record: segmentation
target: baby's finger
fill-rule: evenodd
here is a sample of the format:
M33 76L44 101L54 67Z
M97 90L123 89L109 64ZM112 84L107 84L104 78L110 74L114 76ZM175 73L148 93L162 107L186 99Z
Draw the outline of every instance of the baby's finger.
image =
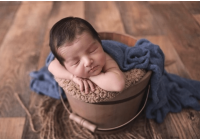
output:
M89 86L86 80L83 80L85 92L87 94L89 90Z
M89 80L87 80L87 81L89 85L91 90L94 91L95 89L95 87L93 83Z
M84 86L82 80L79 80L80 91L83 92L84 90Z

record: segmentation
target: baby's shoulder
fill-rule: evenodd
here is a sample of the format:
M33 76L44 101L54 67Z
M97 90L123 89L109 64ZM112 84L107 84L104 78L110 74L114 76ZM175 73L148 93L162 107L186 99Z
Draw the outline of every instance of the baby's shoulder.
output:
M113 60L114 62L114 60L109 54L105 53L106 55L106 61L109 60Z
M106 63L110 64L111 63L116 63L117 64L115 60L108 54L106 52Z

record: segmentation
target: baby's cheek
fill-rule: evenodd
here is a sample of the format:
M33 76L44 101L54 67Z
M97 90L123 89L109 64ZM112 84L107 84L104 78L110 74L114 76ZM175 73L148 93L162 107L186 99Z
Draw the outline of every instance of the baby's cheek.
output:
M70 73L76 76L77 76L81 77L79 75L81 74L77 71L79 70L75 68L70 68L69 71Z
M106 56L104 54L101 59L102 65L105 65L106 61Z
M76 75L83 78L87 78L88 77L87 73L86 73L84 68L77 68L75 71Z

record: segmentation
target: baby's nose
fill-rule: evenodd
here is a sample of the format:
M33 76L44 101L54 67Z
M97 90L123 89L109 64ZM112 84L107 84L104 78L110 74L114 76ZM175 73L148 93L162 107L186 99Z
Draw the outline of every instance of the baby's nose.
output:
M86 59L85 65L86 67L90 67L92 65L93 61L92 59Z

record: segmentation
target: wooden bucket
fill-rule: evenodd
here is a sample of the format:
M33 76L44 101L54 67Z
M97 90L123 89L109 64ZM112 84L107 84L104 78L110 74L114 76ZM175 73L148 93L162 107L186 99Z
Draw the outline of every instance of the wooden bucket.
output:
M68 100L73 112L74 113L80 116L86 120L96 125L97 127L95 131L95 133L106 133L115 132L122 129L126 125L137 117L141 112L145 106L147 100L148 94L149 82L151 74L151 71L148 71L145 75L139 82L134 85L131 86L127 89L111 100L98 103L87 103L74 98L70 95L66 94ZM113 40L118 41L125 44L129 46L134 46L135 42L136 44L136 39L128 35L124 34L105 32L100 32L99 34L101 39L108 40Z

